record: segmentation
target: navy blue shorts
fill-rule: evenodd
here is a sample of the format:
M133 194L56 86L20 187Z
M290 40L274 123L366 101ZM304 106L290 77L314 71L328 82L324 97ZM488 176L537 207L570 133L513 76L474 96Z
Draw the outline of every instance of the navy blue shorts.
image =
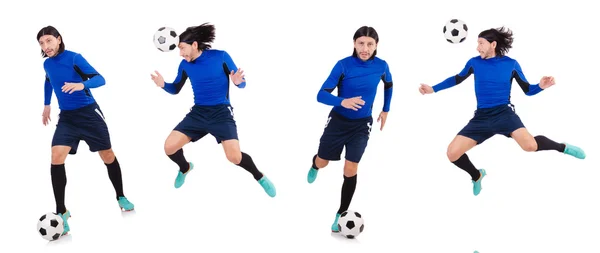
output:
M208 106L202 106L196 105L192 107L190 111L185 117L174 129L190 137L192 142L198 141L200 139L209 134L215 137L218 144L225 140L238 139L237 129L232 106L228 104L220 104L222 105Z
M507 105L503 105L490 108L483 108L475 110L474 117L469 122L458 134L475 140L479 145L496 134L500 134L505 136L511 138L511 133L520 128L525 127L519 116L516 113L513 104L509 104Z
M373 119L371 116L359 119L349 119L332 110L328 118L323 134L320 139L320 144L318 150L318 156L323 159L331 161L339 161L344 147L346 148L345 159L352 162L359 163L367 146L370 135Z
M58 145L71 147L69 154L73 155L77 153L78 146L81 140L86 142L91 152L106 150L111 148L111 143L108 128L103 114L97 103L95 103L73 110L61 110L55 132L52 141L52 146L56 146Z

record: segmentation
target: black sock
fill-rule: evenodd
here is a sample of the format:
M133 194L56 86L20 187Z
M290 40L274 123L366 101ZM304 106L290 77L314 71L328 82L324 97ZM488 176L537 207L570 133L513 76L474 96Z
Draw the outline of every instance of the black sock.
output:
M315 162L316 162L317 155L314 155L313 159L312 160L312 168L316 170L320 169L317 167Z
M66 212L66 208L64 203L65 201L65 190L67 181L65 168L64 164L57 165L51 164L51 178L52 184L56 205L56 213L61 214Z
M243 168L247 171L251 173L255 180L260 180L263 176L263 175L257 168L251 157L247 154L243 152L242 153L242 158L239 164L236 164L239 166Z
M189 170L190 166L190 165L185 158L183 153L183 149L179 149L178 151L171 155L168 155L169 158L179 166L180 170L182 173L186 173Z
M122 177L121 170L120 166L116 157L115 157L114 161L110 164L104 164L106 165L110 181L111 181L116 192L117 201L119 197L124 197L122 181Z
M538 147L537 151L550 150L555 150L563 153L567 145L558 143L542 135L539 135L534 137L537 143Z
M477 181L480 178L481 174L472 163L468 157L466 153L465 153L457 160L452 163L456 165L456 166L469 173L472 178L473 181Z
M347 211L349 207L355 191L357 183L357 175L353 175L355 176L349 177L344 176L344 181L342 186L341 195L341 200L340 207L337 213L340 214L345 211Z

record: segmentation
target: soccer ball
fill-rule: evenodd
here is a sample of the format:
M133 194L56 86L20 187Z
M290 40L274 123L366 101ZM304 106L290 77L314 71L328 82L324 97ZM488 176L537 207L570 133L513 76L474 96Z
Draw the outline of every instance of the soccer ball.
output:
M178 47L179 41L179 37L175 30L173 28L167 27L160 27L155 33L153 38L154 44L158 50L162 51L163 52L169 52L173 50Z
M340 216L338 220L338 229L341 234L345 237L351 239L355 238L363 232L364 228L364 221L360 213L353 211L349 210L343 212Z
M58 239L62 234L64 230L64 226L62 218L55 213L50 212L43 215L39 218L37 225L37 229L39 234L45 239L49 241L53 241Z
M468 28L465 22L461 20L457 19L450 19L445 25L443 29L443 32L445 37L448 42L453 44L462 43L466 38L468 34Z

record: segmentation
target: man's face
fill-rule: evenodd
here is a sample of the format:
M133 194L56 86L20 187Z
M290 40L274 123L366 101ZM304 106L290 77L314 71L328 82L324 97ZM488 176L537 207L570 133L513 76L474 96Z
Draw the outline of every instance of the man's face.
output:
M375 40L375 39L372 38L367 36L364 36L357 38L354 43L354 46L357 54L360 59L364 61L368 60L372 56L374 52L377 48L377 44Z
M180 42L178 46L178 47L180 51L180 56L184 58L187 62L191 62L192 61L194 57L198 52L197 48L194 48L193 45L198 43L194 42L190 45L190 44L184 42Z
M496 43L495 41L491 43L486 40L487 39L482 38L478 38L478 43L477 50L479 53L481 58L485 59L494 57L495 55L495 51Z
M51 35L44 35L40 37L39 42L40 46L42 50L48 57L53 57L54 55L55 57L58 52L61 41L60 35L58 38Z

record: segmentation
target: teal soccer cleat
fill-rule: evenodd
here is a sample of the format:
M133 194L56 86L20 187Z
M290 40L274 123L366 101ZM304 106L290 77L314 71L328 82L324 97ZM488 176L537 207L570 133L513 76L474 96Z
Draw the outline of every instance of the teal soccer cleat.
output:
M273 183L265 176L263 176L258 182L267 194L271 197L275 197L276 195L276 189Z
M585 159L586 155L583 149L579 148L579 147L568 144L565 143L565 149L563 153L567 154L580 159Z
M129 201L126 197L122 196L123 197L119 197L118 200L119 207L124 211L130 211L134 209L134 204Z
M482 180L487 174L485 170L484 169L480 169L480 178L476 181L472 181L473 183L473 192L476 197L480 192L481 192L482 188L481 184Z
M313 183L315 181L318 174L318 170L315 169L311 167L308 173L307 178L308 183Z
M335 233L339 232L339 218L341 214L336 214L335 219L332 225L331 226L331 231Z
M68 220L71 216L70 213L71 212L67 210L65 213L59 213L58 216L60 216L63 221L63 223L64 229L62 234L60 235L66 235L70 230L69 223L68 225Z
M189 162L189 166L190 166L187 172L185 173L180 172L182 171L178 171L178 174L174 183L174 187L176 188L180 188L185 182L186 176L193 170L194 166L192 162Z

